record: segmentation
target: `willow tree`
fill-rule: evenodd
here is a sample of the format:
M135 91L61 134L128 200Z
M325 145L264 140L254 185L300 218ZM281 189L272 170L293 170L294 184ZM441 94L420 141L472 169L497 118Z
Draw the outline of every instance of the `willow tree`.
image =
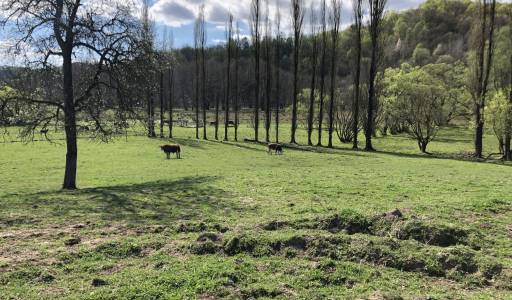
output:
M366 143L365 148L366 151L375 151L375 150L372 144L372 135L374 131L375 122L374 113L377 101L376 96L376 81L381 54L382 48L381 50L380 40L382 31L384 14L387 0L369 0L369 29L371 44L371 57L368 83L369 87L368 94L367 117L366 121L365 132Z
M116 125L125 123L126 111L132 103L124 102L122 77L124 73L123 67L137 55L140 49L141 23L134 15L133 6L128 3L93 3L84 1L42 0L3 0L0 4L3 13L0 22L1 27L9 27L16 42L15 46L21 51L28 48L31 53L27 64L39 72L50 70L61 83L61 93L47 98L38 87L32 91L18 90L19 94L13 100L43 114L34 115L27 125L27 131L44 130L51 120L59 121L60 112L64 113L64 125L66 144L66 159L63 189L76 189L77 162L78 152L77 142L78 126L78 116L92 121L91 135L106 140L118 131ZM105 114L106 107L116 112L115 117L119 122L107 122ZM83 59L83 53L88 53L86 63L82 65L81 73L77 75L79 66L75 63ZM107 93L114 96L109 101L105 100Z
M296 142L297 116L298 104L299 82L300 52L303 35L302 33L304 17L304 4L302 0L291 0L292 6L292 20L294 49L293 50L293 91L292 114L291 135L291 139L290 143L295 144Z

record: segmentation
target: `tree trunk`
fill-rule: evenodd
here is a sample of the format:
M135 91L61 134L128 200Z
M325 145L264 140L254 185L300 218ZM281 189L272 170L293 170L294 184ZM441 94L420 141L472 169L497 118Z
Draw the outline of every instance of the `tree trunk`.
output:
M314 61L312 67L311 85L310 94L309 112L308 119L308 145L311 146L313 145L312 140L313 125L314 117L314 104L315 98L316 76L316 55L317 54L313 53L312 58ZM314 49L315 51L316 53L316 49ZM317 37L312 37L315 38Z
M206 74L206 58L205 49L203 48L201 49L202 55L202 103L203 123L203 139L207 141L207 116L206 109L207 111L206 105L206 79L207 81Z
M235 115L235 125L234 129L235 133L235 141L238 141L238 135L239 113L239 109L240 111L239 104L239 55L239 40L237 36L237 40L235 52L235 77L234 82L235 86L234 91L235 89L234 111ZM238 25L237 27L237 33L238 31Z
M476 126L475 131L475 157L480 158L482 158L483 152L483 137L484 125L481 112L481 107L478 103L476 106L475 104L475 122Z
M173 138L173 119L174 93L174 70L172 65L169 69L169 138Z
M275 139L276 143L279 143L279 121L280 107L280 98L281 94L280 85L280 44L281 42L279 34L279 27L278 30L278 36L276 39L275 59L275 63L276 93L275 91L276 102L275 107L276 105L275 118Z
M77 156L77 143L76 120L76 114L74 100L73 80L71 51L63 56L63 81L65 125L66 143L67 149L66 158L65 173L63 185L63 189L71 190L76 189Z
M265 132L266 130L265 142L268 143L270 142L270 136L271 116L271 111L270 107L271 99L271 79L272 81L271 74L272 73L271 66L271 57L270 53L271 45L271 40L268 36L265 47L266 55L266 92L265 115Z
M162 70L160 73L160 119L160 128L159 126L160 132L160 138L164 138L164 116L165 112L164 103L164 73Z
M333 147L333 139L334 117L334 113L335 91L336 69L336 51L337 53L336 45L333 45L332 51L331 72L331 84L329 108L329 120L328 143L328 147L331 148Z
M296 37L295 41L294 58L294 64L293 77L294 75L293 84L293 93L292 114L291 135L291 139L290 144L296 144L296 136L297 118L298 94L298 83L299 61L299 49L298 40Z
M360 19L361 15L361 11L359 8L358 11L359 15L356 15L355 18L358 18L356 32L356 70L354 86L354 92L353 117L353 129L352 127L353 135L353 149L358 149L359 120L359 111L360 89L361 65L361 61L362 57L361 52L362 45L361 44L361 24L362 20ZM357 5L361 6L360 0Z
M372 47L372 54L369 78L369 94L368 101L367 116L365 132L366 143L365 150L368 151L375 151L372 144L372 140L374 123L374 119L375 95L375 83L377 68L377 55L376 51L377 51L375 44Z

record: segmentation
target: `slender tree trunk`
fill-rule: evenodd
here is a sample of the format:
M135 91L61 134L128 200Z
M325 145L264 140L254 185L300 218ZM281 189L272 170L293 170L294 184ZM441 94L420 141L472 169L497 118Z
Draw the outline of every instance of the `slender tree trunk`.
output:
M63 185L63 189L71 190L76 189L77 158L78 151L77 150L76 114L74 101L73 78L71 52L63 54L63 81L64 103L64 110L66 142L67 149L66 158L65 172Z
M203 124L203 139L207 141L207 118L206 87L206 83L207 79L206 74L206 56L204 46L204 44L201 50L202 58L202 102Z
M375 50L372 50L372 56L370 69L369 88L368 106L367 111L367 116L365 132L366 143L365 150L368 151L375 151L372 144L373 129L374 123L374 117L375 95L375 88L376 68L377 70L376 61L376 55Z
M280 107L281 103L280 102L281 93L280 82L280 45L281 42L279 34L279 27L278 30L278 37L276 37L275 60L275 79L276 85L275 98L276 96L275 103L275 139L276 143L279 143L279 137Z
M298 91L299 57L299 50L298 39L295 40L296 45L294 51L293 74L294 77L293 82L293 93L292 114L291 135L291 139L290 143L296 144L296 136L297 120L298 98Z
M239 117L240 106L239 103L239 59L240 61L239 54L239 38L237 37L236 47L235 52L235 77L234 82L235 86L234 91L235 89L235 95L234 106L235 118L234 122L235 122L234 128L235 134L235 141L238 141L238 137ZM239 32L238 28L238 24L237 27L237 32Z
M164 116L165 112L164 103L164 73L162 70L160 73L160 119L160 128L159 126L160 132L160 138L164 138Z
M362 25L362 15L361 0L356 0L353 2L356 6L354 9L354 16L356 23L356 71L354 83L353 123L352 127L353 135L353 149L358 149L359 120L359 112L360 90L361 68L361 63L362 57L361 53L362 47L361 35Z
M334 114L335 92L336 70L336 46L333 46L331 66L331 84L329 108L329 116L328 147L331 148L333 147L333 136Z
M321 65L320 70L321 68L320 89L320 101L319 105L318 124L318 141L317 146L322 146L322 135L323 127L322 129L323 123L324 111L325 89L326 64L326 54L327 42L326 37L327 35L324 27L322 34L322 50Z
M309 112L308 117L308 145L311 146L313 145L312 141L312 137L314 117L315 91L316 93L316 74L317 64L316 51L317 49L316 44L316 40L313 41L314 44L313 47L313 52L311 57L313 61L312 64L311 86L310 91ZM314 36L313 39L317 39Z
M227 80L226 85L225 99L224 110L225 113L224 118L224 141L228 141L228 130L230 114L230 104L231 74L231 58L232 36L232 25L233 19L232 15L229 15L228 41L227 50L227 56L226 77Z
M216 95L215 98L215 140L218 140L219 119L219 118L220 108L219 110L220 102L219 95Z
M195 106L196 126L196 139L199 139L199 128L200 124L199 115L199 102L200 94L199 85L200 79L199 56L198 49L196 49L195 57L196 65L196 73L195 100Z
M271 100L271 87L272 89L271 80L272 80L271 75L272 72L271 67L271 56L270 52L271 48L271 38L267 37L265 48L266 55L266 91L265 114L265 129L266 133L265 138L265 142L268 143L270 142L270 137L271 115L271 110L270 106Z
M169 104L168 102L169 108L169 138L173 138L173 116L174 96L174 66L169 67Z

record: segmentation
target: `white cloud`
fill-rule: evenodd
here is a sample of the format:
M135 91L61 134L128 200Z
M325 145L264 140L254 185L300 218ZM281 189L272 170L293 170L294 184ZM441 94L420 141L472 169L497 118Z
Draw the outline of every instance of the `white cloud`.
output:
M205 9L206 21L217 26L223 26L227 19L228 13L232 13L235 19L249 25L250 17L251 0L157 0L151 8L152 17L158 22L173 27L178 27L193 23L197 15L200 6L204 3ZM290 0L269 0L270 20L273 24L276 13L278 4L281 12L282 27L284 31L289 31L291 24L291 17ZM389 0L388 9L400 10L417 6L425 0ZM351 19L351 0L342 0L343 4L343 9L342 22L348 24ZM319 0L305 0L305 4L308 9L307 17L309 17L309 8L312 2L318 7L320 2ZM265 0L261 0L261 7L263 14L265 11ZM328 5L331 3L327 0Z

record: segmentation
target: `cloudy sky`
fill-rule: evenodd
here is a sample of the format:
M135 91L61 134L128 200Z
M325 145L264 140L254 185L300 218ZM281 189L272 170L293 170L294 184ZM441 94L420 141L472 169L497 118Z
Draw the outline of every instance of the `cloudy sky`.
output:
M229 12L232 13L236 20L240 21L241 35L249 35L248 21L250 14L250 6L251 0L154 0L150 11L153 19L155 20L158 32L163 32L162 28L169 27L173 32L176 46L179 47L193 44L193 26L194 20L201 5L205 3L205 9L206 19L208 23L207 32L209 45L225 41L225 23ZM290 23L290 0L269 0L269 7L271 18L274 16L277 9L278 2L282 16L282 25L285 29ZM425 0L388 0L388 8L391 10L400 10L417 7ZM345 24L351 22L351 0L343 0L343 21ZM319 4L320 0L304 0L308 7L312 1Z

